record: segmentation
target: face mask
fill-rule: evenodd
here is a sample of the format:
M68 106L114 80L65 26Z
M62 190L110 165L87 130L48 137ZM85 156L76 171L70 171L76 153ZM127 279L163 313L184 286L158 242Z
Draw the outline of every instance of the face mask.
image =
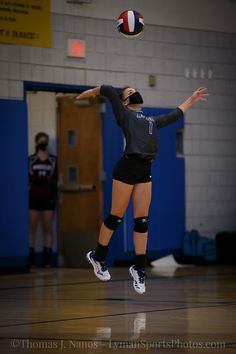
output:
M48 144L49 143L43 142L41 144L40 142L37 146L37 150L39 150L46 151Z
M129 103L132 104L141 104L143 103L143 99L141 95L141 94L137 91L135 92L129 96Z

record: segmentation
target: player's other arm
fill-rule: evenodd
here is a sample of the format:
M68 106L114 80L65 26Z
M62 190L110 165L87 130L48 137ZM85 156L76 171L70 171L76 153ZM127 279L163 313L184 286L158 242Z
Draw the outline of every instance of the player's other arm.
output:
M166 126L177 121L179 117L183 115L188 109L192 107L193 104L199 101L205 101L208 94L206 93L207 89L205 87L201 87L194 91L192 95L181 104L175 109L169 113L168 114L164 114L157 117L156 118L156 123L158 128L161 128Z
M87 90L76 96L77 101L78 100L81 100L89 98L93 98L100 95L100 86L98 87L96 87L92 89Z
M113 112L116 118L117 123L120 125L123 118L124 107L117 91L113 86L107 85L102 85L102 86L92 89L85 91L81 94L77 96L76 95L76 99L81 100L93 97L100 95L107 97L111 103Z

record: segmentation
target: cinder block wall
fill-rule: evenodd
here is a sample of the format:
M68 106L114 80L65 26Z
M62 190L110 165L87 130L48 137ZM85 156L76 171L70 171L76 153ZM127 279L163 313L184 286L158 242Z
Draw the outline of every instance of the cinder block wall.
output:
M207 86L210 93L208 101L197 105L186 114L186 122L184 134L184 153L186 161L186 229L197 228L202 232L213 236L216 232L224 229L231 230L236 228L236 34L205 30L199 30L147 24L144 32L140 38L133 40L124 39L117 33L114 20L83 17L83 9L75 11L75 7L59 1L52 1L52 48L45 48L9 45L0 45L0 97L10 99L23 99L23 80L32 81L85 85L94 85L109 84L120 87L128 84L141 90L146 106L167 107L174 107L183 101L197 86ZM87 57L80 60L66 57L67 38L86 39ZM155 74L157 82L156 87L150 88L148 84L148 74Z

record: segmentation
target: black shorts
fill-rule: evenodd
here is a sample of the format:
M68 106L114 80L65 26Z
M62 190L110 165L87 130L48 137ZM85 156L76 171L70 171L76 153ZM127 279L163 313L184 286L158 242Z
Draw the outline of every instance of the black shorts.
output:
M112 174L113 179L118 180L125 183L133 185L139 183L146 183L151 181L152 179L152 175L151 170L152 160L146 160L136 156L125 155L119 160L117 162L114 167L113 172L113 176Z
M50 210L54 210L56 205L56 203L55 199L38 199L30 197L29 200L29 209L32 210L43 211Z

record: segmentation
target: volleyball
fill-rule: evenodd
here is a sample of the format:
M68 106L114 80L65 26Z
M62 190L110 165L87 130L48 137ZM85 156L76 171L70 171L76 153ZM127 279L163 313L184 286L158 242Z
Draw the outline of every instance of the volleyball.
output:
M117 27L119 32L126 37L131 38L133 38L139 36L141 32L142 32L144 28L144 24L143 17L139 12L132 10L127 10L120 14L120 15L117 20Z

